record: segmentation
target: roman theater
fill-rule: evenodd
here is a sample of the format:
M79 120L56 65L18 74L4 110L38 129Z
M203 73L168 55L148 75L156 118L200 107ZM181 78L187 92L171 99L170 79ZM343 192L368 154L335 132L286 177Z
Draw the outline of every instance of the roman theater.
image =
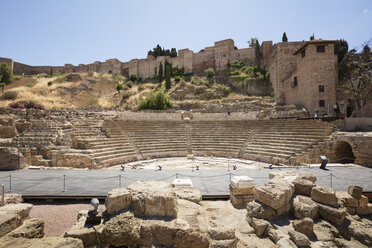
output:
M197 95L200 88L208 92L223 79L232 90L242 83L235 77L223 75L235 65L231 61L239 61L247 67L257 65L254 47L239 49L235 48L233 39L219 41L197 53L187 49L178 50L178 57L159 56L122 62L116 59L84 65L46 66L30 66L5 58L1 58L20 79L4 90L21 92L23 81L34 80L30 91L40 90L51 94L54 89L77 106L18 108L11 104L0 108L0 182L3 186L3 197L0 209L0 247L372 247L372 200L372 157L371 106L366 105L361 119L360 110L354 109L356 114L353 118L348 115L348 97L338 92L337 57L334 53L335 40L322 40L274 43L265 40L261 45L262 63L270 74L267 86L249 86L261 94L242 94L235 98L228 94L223 98L194 102L188 98L187 87L192 88L191 95ZM124 108L125 92L114 89L110 94L121 101L117 106L87 106L77 105L78 101L100 86L99 80L119 75L127 80L134 77L151 78L167 63L194 76L190 81L172 81L172 90L166 90L176 104L166 110L145 110ZM127 87L127 93L143 87L158 87L150 82ZM210 67L217 75L205 79L204 85L197 82ZM64 224L49 217L47 212L71 222ZM60 75L67 75L67 81L60 81ZM339 106L340 112L333 112L333 105ZM74 208L74 215L68 215L69 209Z

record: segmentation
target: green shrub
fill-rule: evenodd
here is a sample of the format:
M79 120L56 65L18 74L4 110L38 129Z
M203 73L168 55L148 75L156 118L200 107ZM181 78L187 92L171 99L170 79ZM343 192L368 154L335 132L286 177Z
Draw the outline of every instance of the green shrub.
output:
M6 91L2 93L1 98L5 100L14 100L16 99L18 94L16 93L18 92L12 91Z
M65 74L60 74L58 73L57 75L56 73L58 82L62 83L67 81L67 75Z
M243 62L234 60L235 61L230 61L229 64L230 67L238 69L242 68L244 65L244 63Z
M230 74L231 76L240 75L240 72L238 71L232 71Z
M88 98L88 106L97 106L98 104L98 99L97 97L93 95L89 95Z
M144 96L140 96L139 107L139 109L145 110L144 109L160 110L164 110L168 109L172 107L172 104L170 99L168 95L167 95L161 91L151 91L143 97Z
M130 76L130 81L134 82L137 81L137 77L136 74L134 74Z
M230 92L230 88L225 85L221 84L219 84L216 89L218 93L220 93L225 97L227 97L228 96Z
M126 85L128 88L132 88L133 86L133 82L132 81L128 81L126 84Z
M5 83L0 83L0 87L3 92L6 85ZM1 79L1 74L0 76L0 81Z
M52 86L53 82L51 81L49 81L48 84L49 87Z
M138 91L140 91L144 90L144 86L140 85L138 87Z
M120 90L124 89L123 88L123 84L122 83L118 83L116 86L117 91L120 92Z
M177 83L180 82L181 78L181 76L175 76L175 80Z
M26 84L27 87L32 88L34 85L31 83Z
M88 76L91 77L95 74L91 71L88 71Z
M213 75L214 77L216 73L215 72L213 68L209 68L205 70L205 75L209 78L213 77Z
M7 63L0 63L0 83L10 84L12 81L13 74L11 69Z
M120 73L116 73L112 75L112 77L114 81L114 82L118 83L119 82L124 81L124 79L123 75L119 74Z

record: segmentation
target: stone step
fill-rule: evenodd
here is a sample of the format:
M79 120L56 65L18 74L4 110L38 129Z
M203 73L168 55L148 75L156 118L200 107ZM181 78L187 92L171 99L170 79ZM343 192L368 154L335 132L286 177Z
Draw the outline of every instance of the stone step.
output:
M128 152L124 154L116 154L118 153L114 154L101 156L94 157L94 161L95 160L99 162L101 162L112 159L119 157L137 157L137 153L135 152Z
M98 163L102 166L106 167L115 165L122 164L135 161L139 160L137 155L128 155L126 156L118 156L116 157L103 160L102 160Z
M129 154L136 154L136 151L132 149L111 149L113 150L104 151L94 152L90 153L93 158L94 158L105 156L112 155Z

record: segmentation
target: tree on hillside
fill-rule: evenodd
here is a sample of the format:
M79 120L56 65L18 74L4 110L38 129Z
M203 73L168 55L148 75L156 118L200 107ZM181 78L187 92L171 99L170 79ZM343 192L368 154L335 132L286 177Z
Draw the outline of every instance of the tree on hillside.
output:
M172 69L171 64L167 63L165 67L165 79L166 81L165 86L168 91L171 87L171 71Z
M315 39L315 37L314 32L312 36L310 36L310 41Z
M161 62L160 61L158 76L158 81L160 84L163 80L163 66Z
M256 41L254 45L255 53L255 61L258 68L259 69L261 68L261 64L263 56L261 50L260 44L257 38Z
M164 56L177 57L177 55L176 48L172 48L171 50L162 48L158 43L157 46L152 50L148 51L148 55L151 55L155 57L156 59L159 56Z
M288 42L288 38L287 37L286 32L284 32L282 38L282 42Z
M10 84L12 82L12 78L13 74L11 69L7 63L0 63L0 83Z
M334 52L337 56L339 65L341 63L348 51L348 44L346 40L340 39L335 45L334 50Z
M253 48L255 45L257 41L257 38L252 37L250 40L249 42L248 40L249 47Z
M372 57L369 46L365 45L361 54L355 54L355 50L348 52L344 58L341 64L341 70L343 70L342 76L341 80L343 81L341 88L346 95L352 97L356 104L356 108L351 116L355 116L355 113L366 105L368 101L372 99Z
M177 52L176 48L172 48L170 53L170 57L177 57Z

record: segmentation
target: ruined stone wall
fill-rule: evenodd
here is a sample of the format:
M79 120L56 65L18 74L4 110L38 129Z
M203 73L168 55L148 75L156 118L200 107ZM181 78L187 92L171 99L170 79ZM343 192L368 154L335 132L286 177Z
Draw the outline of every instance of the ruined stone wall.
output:
M292 72L296 69L297 61L297 57L293 55L305 42L281 42L276 44L275 44L267 62L268 66L268 70L270 74L270 80L273 86L275 97L276 95L278 103L284 103L284 80L291 76Z
M8 58L4 58L0 57L0 63L7 63L9 67L13 70L14 65L14 61L13 60Z

